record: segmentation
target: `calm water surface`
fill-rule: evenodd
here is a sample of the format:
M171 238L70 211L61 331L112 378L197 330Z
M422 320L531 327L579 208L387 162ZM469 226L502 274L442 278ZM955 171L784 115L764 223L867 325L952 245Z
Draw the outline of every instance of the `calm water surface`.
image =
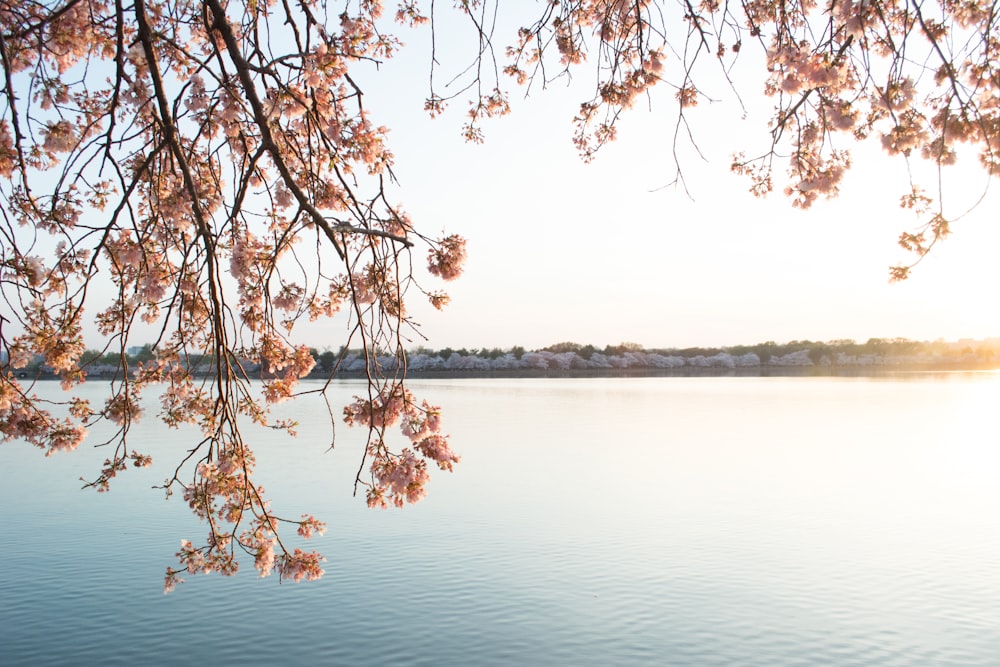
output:
M0 665L94 664L709 665L1000 665L1000 376L986 373L856 378L716 378L445 380L413 382L415 393L445 407L445 425L463 459L454 474L434 474L426 501L402 511L372 511L350 493L361 450L361 434L339 427L336 450L325 452L330 439L320 402L304 400L283 409L303 422L298 439L256 433L260 476L278 512L292 517L308 511L329 522L327 535L311 543L329 558L322 581L298 584L257 579L249 563L237 578L192 576L171 595L162 596L162 576L182 538L200 541L205 532L182 504L148 488L167 476L191 437L150 423L133 434L157 459L152 469L128 471L106 495L79 490L79 476L94 476L106 454L90 447L48 459L19 442L0 445L0 497L6 522L0 540ZM361 386L345 382L334 391L341 404Z

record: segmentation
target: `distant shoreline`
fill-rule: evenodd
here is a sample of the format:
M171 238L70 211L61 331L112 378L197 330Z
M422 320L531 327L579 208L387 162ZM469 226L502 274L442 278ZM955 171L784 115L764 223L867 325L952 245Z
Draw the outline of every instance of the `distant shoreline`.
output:
M568 342L531 352L517 346L508 350L430 350L419 348L400 356L359 350L319 351L310 348L314 364L306 378L314 380L365 379L369 370L372 374L390 378L404 373L411 379L454 379L692 377L878 377L898 374L1000 371L1000 340L915 342L902 339L872 339L863 344L851 341L768 343L722 349L702 348L647 350L628 342L601 350ZM123 373L122 355L89 351L82 367L92 381L112 381ZM32 381L60 378L37 357L32 365L16 370L3 363L0 368L17 378ZM251 379L266 379L281 376L281 370L272 373L256 359L244 358L232 361L242 366L242 374ZM214 377L211 357L189 358L186 371L196 378ZM148 346L130 353L124 360L130 373L156 353Z
M993 365L967 364L944 364L936 365L907 364L903 365L832 367L815 366L718 368L683 367L670 369L646 368L584 369L514 369L489 371L479 370L448 370L444 369L407 371L406 380L466 379L477 380L538 379L660 378L665 377L691 378L734 377L752 378L757 377L791 378L800 377L841 377L845 378L884 377L907 375L927 375L966 372L1000 372L1000 367ZM302 377L302 381L318 381L365 380L364 372L338 372L331 377L321 372ZM52 372L18 378L36 381L55 381L61 379ZM93 374L86 379L92 382L113 380L113 375ZM268 377L250 374L250 380L262 380ZM195 373L195 377L207 378L209 374Z
M517 369L486 371L480 370L445 370L407 371L407 379L501 379L540 378L544 379L673 377L869 377L908 374L928 374L952 372L1000 372L1000 367L993 365L969 364L906 364L896 365L836 367L830 366L765 366L736 368L700 367L684 367L669 369L646 368L602 369ZM358 373L336 373L334 379L363 379L365 375ZM311 374L307 379L327 379L326 374Z

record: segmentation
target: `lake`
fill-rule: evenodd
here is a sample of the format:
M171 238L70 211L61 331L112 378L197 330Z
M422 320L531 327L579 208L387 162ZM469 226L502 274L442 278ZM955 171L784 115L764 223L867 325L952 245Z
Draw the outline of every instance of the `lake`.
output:
M191 576L168 596L162 594L162 575L183 537L200 544L206 533L178 496L168 502L152 485L162 482L190 442L191 432L170 431L151 421L134 431L135 444L155 457L153 468L125 472L105 495L79 489L79 476L94 477L106 454L89 446L48 459L20 442L0 445L0 502L5 511L0 578L0 665L150 664L505 665L1000 665L1000 373L941 373L869 377L744 377L438 380L412 381L414 393L444 407L444 429L463 458L452 474L434 471L425 501L402 510L370 510L351 493L364 433L339 424L333 452L321 402L308 398L281 408L302 422L298 439L254 431L259 477L279 514L295 517L306 511L329 523L326 535L303 544L328 556L323 580L297 584L257 578L249 562L237 577ZM340 406L362 385L344 380L331 393Z

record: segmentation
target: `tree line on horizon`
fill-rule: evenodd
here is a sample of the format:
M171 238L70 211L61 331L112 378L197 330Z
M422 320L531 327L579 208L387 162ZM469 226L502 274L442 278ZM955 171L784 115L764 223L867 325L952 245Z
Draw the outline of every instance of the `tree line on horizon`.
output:
M797 340L780 343L774 341L728 346L648 348L632 341L603 346L564 341L533 350L517 345L506 348L497 347L463 348L446 347L438 349L419 346L406 352L407 360L421 356L429 358L437 357L446 363L453 355L494 361L508 356L519 361L527 354L565 355L570 352L588 363L598 354L606 358L621 358L628 354L656 355L676 359L713 359L725 354L738 359L755 355L761 364L767 364L772 358L779 359L798 354L798 365L822 364L824 359L833 360L838 354L848 358L890 358L928 356L952 360L973 360L987 363L1000 359L1000 339L945 341L919 341L898 337L894 338L871 338L863 342L850 339L837 339L826 341ZM128 349L123 360L121 354L88 348L81 356L81 365L97 373L117 370L124 365L133 368L139 363L153 361L156 350L148 344ZM353 361L364 356L363 351L342 347L338 350L308 348L316 364L314 374L328 373L339 366L344 371L344 360ZM31 374L45 373L46 369L40 357L19 371ZM384 365L392 356L378 350L374 356ZM243 359L248 371L256 370L257 359ZM211 365L211 359L203 359L206 369ZM194 368L199 365L197 360L193 360Z
M945 341L917 341L899 337L895 338L871 338L862 343L848 338L827 341L793 340L782 343L771 341L730 346L671 348L644 348L640 343L628 342L603 347L566 341L529 351L523 347L456 349L448 347L438 350L420 347L409 352L408 359L439 357L449 368L473 370L487 366L449 364L453 355L492 361L494 370L515 370L519 368L546 368L536 357L541 356L548 361L550 369L589 368L595 369L633 367L675 368L680 366L725 367L754 366L769 364L787 366L812 365L858 365L877 364L889 359L947 363L957 362L992 363L1000 358L1000 339ZM515 365L499 363L512 358L518 361L526 360L526 355L533 355L528 363Z

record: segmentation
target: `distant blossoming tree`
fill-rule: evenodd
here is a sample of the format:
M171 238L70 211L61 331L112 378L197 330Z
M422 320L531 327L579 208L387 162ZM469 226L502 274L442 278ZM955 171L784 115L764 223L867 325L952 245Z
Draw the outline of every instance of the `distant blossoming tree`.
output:
M325 527L310 515L288 520L273 513L253 477L254 458L243 432L245 419L291 430L292 423L271 423L267 406L292 396L315 363L308 350L289 341L297 323L347 313L351 342L366 351L369 390L344 409L346 422L368 428L367 474L358 478L372 506L402 505L424 496L428 461L448 471L458 459L441 433L439 408L414 398L405 386L406 298L421 295L440 309L449 297L425 285L414 257L427 259L428 281L458 278L466 255L464 238L425 235L389 197L393 161L384 128L372 123L353 73L394 56L393 20L411 30L430 23L434 45L465 24L481 45L452 96L443 95L432 74L426 110L437 115L455 95L472 97L464 136L480 142L482 119L509 112L505 76L529 86L590 66L597 84L576 115L575 143L586 160L614 137L618 117L656 84L673 90L679 136L686 131L686 118L709 93L707 81L729 81L730 65L751 45L761 49L766 93L775 104L767 148L757 156L735 155L731 169L749 177L755 194L767 194L781 171L784 191L799 208L837 194L854 142L872 137L890 154L925 161L936 171L973 152L989 176L1000 166L1000 30L997 5L986 0L749 1L737 5L681 0L561 0L533 3L456 0L457 23L444 20L436 3L402 0L384 18L381 0L231 0L0 0L0 176L2 327L0 331L0 433L52 452L74 449L99 419L115 423L114 452L91 485L102 491L127 465L148 466L151 454L135 450L128 436L146 390L159 394L159 415L168 425L198 424L203 437L181 453L166 489L181 489L191 508L210 528L204 544L182 543L179 568L167 569L167 590L183 571L235 573L240 551L252 557L259 573L307 580L321 575L321 555L288 546L278 527L291 524L304 539ZM102 405L72 397L88 372L81 360L84 322L93 322L122 362ZM950 230L940 192L914 183L901 202L924 216L922 225L899 240L918 260ZM23 370L37 358L60 377L69 398L59 407L39 398ZM158 331L152 360L130 367L125 353L139 322ZM523 26L503 42L495 33L499 15ZM250 383L247 360L260 363L263 393ZM376 363L376 349L401 361L388 367ZM912 264L893 268L892 278L905 278ZM400 425L402 449L387 433Z

